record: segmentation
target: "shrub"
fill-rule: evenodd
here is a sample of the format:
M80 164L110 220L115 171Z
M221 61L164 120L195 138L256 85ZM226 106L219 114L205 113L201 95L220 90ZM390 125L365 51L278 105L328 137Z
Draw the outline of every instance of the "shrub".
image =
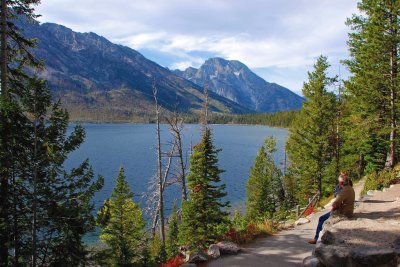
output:
M170 259L166 262L162 264L161 263L161 267L177 267L181 266L184 262L182 257L178 255L178 256L175 257Z
M363 189L362 194L366 194L369 190L381 190L386 187L388 187L392 184L399 182L399 178L397 176L398 172L395 167L395 171L387 170L383 170L379 172L373 172L370 174L366 176L365 184Z

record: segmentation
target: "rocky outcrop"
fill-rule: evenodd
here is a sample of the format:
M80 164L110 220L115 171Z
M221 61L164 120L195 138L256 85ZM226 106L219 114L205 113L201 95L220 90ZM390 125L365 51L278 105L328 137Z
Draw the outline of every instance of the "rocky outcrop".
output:
M303 262L303 266L341 266L360 267L364 266L385 267L393 267L400 266L400 183L382 191L369 191L367 197L359 200L359 206L356 210L353 218L349 219L345 219L334 216L328 219L324 227L321 239L317 244L312 257L305 258Z
M333 267L340 266L363 267L371 266L378 267L397 267L397 256L396 252L392 249L388 248L372 247L360 247L350 248L342 245L323 245L323 244L316 247L315 252L315 258L313 258L314 262L318 262L322 266ZM304 262L304 266L313 266L305 264L309 264L310 260Z

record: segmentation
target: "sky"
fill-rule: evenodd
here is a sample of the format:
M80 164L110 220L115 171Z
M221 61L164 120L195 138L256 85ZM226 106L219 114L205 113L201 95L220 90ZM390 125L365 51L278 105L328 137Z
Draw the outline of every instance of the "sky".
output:
M331 65L330 75L340 75L344 79L348 74L346 68L339 63L348 56L347 42L349 29L345 24L345 20L357 12L357 0L133 0L43 0L35 12L41 15L40 21L58 23L80 32L93 32L106 38L115 43L127 46L139 51L148 58L165 67L183 70L190 66L198 68L207 58L220 57L230 60L238 60L245 64L257 74L269 82L277 83L299 94L303 84L307 79L307 71L312 71L312 67L319 55L326 55Z

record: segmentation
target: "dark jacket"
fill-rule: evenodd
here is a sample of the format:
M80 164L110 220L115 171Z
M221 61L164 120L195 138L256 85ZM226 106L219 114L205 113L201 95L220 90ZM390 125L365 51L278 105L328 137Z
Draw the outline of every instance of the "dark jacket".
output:
M347 217L352 217L354 210L355 194L354 189L349 185L345 185L342 189L337 196L335 200L332 205L333 209L333 211L336 211L339 215L343 215Z

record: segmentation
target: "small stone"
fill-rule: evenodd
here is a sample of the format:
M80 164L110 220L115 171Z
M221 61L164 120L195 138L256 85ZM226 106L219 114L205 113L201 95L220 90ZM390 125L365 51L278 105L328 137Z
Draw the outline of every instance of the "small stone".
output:
M397 267L397 255L393 249L376 247L358 247L351 250L350 256L351 266L357 267L366 266L392 267Z
M367 192L368 197L369 196L373 196L374 194L374 190L370 190L368 191Z
M198 265L194 263L185 263L182 265L179 266L182 267L195 267Z
M318 258L313 256L309 256L303 259L303 266L306 267L318 267L322 266Z
M321 242L326 245L333 244L335 243L335 238L332 232L328 230L329 231L327 231L323 234L321 238Z
M236 244L232 242L228 241L220 241L222 242L218 242L217 245L220 251L220 254L236 254L241 250L239 246Z
M208 257L207 256L202 250L198 250L195 254L191 255L188 262L191 263L195 263L195 264L204 262L208 261Z
M287 222L283 222L285 223L280 224L280 229L288 229L293 228L293 223Z
M308 223L311 221L306 218L301 218L299 219L295 222L295 226L296 226Z
M211 244L213 245L210 245L208 249L207 254L213 258L216 258L220 257L220 252L219 247L215 244Z

